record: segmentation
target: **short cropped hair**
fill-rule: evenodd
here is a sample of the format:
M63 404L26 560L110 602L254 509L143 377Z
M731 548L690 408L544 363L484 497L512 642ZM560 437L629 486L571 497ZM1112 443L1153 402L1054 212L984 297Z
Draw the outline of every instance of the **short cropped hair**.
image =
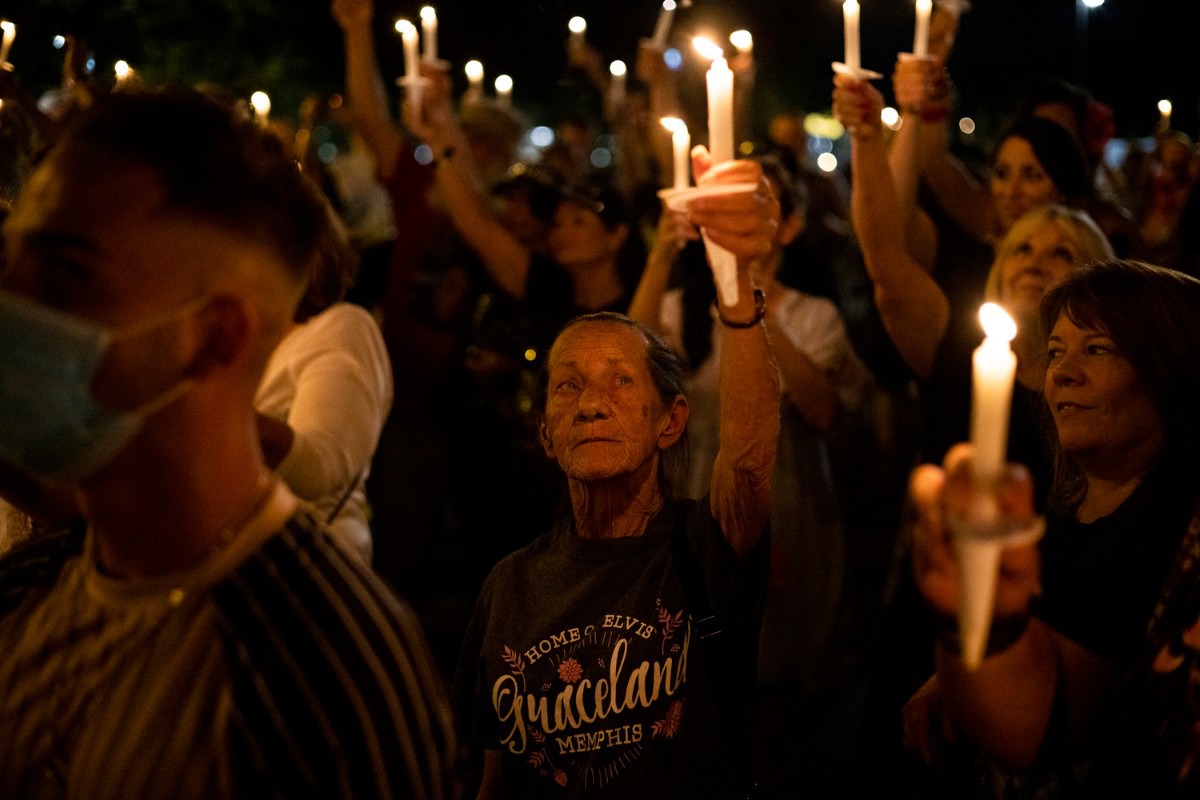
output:
M281 141L229 107L192 88L167 88L114 92L74 119L47 156L51 158L89 148L143 165L156 173L165 190L164 210L186 215L246 237L276 253L298 285L306 285L314 271L329 221L325 197L302 172Z

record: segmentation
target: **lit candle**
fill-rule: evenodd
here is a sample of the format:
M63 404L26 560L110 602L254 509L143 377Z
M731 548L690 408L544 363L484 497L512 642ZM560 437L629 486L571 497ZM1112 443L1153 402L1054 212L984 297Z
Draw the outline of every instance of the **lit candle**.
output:
M614 60L610 65L609 71L611 76L610 91L610 100L614 107L619 105L625 100L626 86L626 80L627 68L625 63L620 60Z
M1165 129L1170 128L1170 123L1173 107L1170 99L1163 99L1158 102L1157 106L1160 113L1161 126Z
M665 50L667 39L669 35L673 17L676 8L676 4L674 0L664 0L657 20L652 38L652 42L655 47L660 50Z
M982 660L991 623L999 562L1004 541L1000 538L977 535L972 529L972 523L986 531L997 522L998 511L989 493L1003 470L1006 454L1012 390L1016 368L1016 357L1009 344L1016 335L1016 324L1000 306L986 302L980 309L980 319L985 331L985 340L973 353L973 387L971 421L971 440L974 450L973 466L975 481L983 494L980 502L975 504L954 539L960 567L959 579L960 599L958 615L962 659L967 669L974 669Z
M748 54L752 53L753 43L753 38L751 33L746 30L739 30L731 33L729 39L731 44L736 48L739 53Z
M696 37L693 41L696 50L706 58L711 59L711 64L706 76L707 82L708 117L708 148L715 164L734 158L733 131L733 75L720 47L702 37Z
M973 353L973 387L971 421L971 439L975 452L974 462L975 474L981 486L988 487L1000 475L1005 462L1013 380L1016 368L1016 357L1009 344L1016 334L1015 323L1002 308L994 303L985 303L980 310L980 319L986 334L985 339Z
M860 10L858 0L843 0L845 50L844 63L852 71L860 70L859 35L859 22Z
M506 74L502 74L496 78L494 84L498 103L504 107L511 107L512 98L513 82L512 78Z
M422 37L424 41L423 59L428 62L437 62L437 41L438 21L435 9L430 6L423 6L420 11Z
M928 56L928 45L930 21L932 9L932 0L916 0L916 17L913 52L916 57L923 58Z
M405 65L405 78L414 81L419 77L418 50L418 33L416 27L409 21L405 19L398 19L395 24L395 31L401 35L403 45Z
M2 39L0 42L0 68L9 68L8 56L16 35L16 26L12 21L4 20L0 22L0 28L3 32Z
M477 60L470 60L465 65L464 70L469 83L468 94L471 99L476 102L482 98L483 94L483 85L484 69L482 63Z
M568 25L570 33L570 46L573 48L580 48L584 46L584 39L587 28L587 24L585 18L578 16L570 18Z
M662 125L672 132L673 157L673 188L678 191L689 188L690 183L690 152L691 146L690 135L686 124L682 119L671 117L661 118Z
M114 74L116 82L116 86L120 87L128 81L132 76L134 71L130 65L124 60L118 60L114 65Z
M702 37L696 37L693 41L694 47L712 62L707 74L708 124L708 148L714 165L734 159L733 96L733 74L723 56L723 51L714 43ZM736 305L738 300L737 267L736 257L732 252L711 243L705 234L705 242L721 302L727 306Z
M260 91L255 91L249 99L254 110L257 124L261 127L267 127L271 108L271 102L268 95L264 92Z

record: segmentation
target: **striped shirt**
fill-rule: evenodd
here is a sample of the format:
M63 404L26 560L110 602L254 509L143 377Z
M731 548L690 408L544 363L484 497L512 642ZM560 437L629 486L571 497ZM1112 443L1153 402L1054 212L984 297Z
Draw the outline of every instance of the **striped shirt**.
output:
M78 531L27 544L0 564L0 797L165 798L283 797L290 798L439 798L455 796L453 732L444 691L415 617L369 570L337 548L308 512L294 514L281 530L249 531L188 575L133 581L118 581L97 572L87 539Z

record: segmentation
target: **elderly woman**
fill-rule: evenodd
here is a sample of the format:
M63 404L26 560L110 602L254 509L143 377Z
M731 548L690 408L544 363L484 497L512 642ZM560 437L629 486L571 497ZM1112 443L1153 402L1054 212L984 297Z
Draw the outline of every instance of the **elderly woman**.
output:
M1188 548L1181 548L1200 482L1200 430L1193 409L1200 387L1200 282L1178 273L1133 262L1108 262L1079 270L1049 292L1040 307L1048 338L1044 391L1057 461L1055 490L1040 551L1030 547L1007 551L1001 571L989 651L978 670L967 670L957 654L951 621L937 651L937 680L907 712L911 742L926 753L929 713L938 694L956 730L1027 790L1055 779L1062 787L1080 779L1093 788L1127 787L1113 796L1168 796L1168 790L1200 786L1200 776L1188 772L1198 750L1193 726L1200 717L1185 675L1164 697L1162 675L1155 677L1149 664L1153 655L1167 653L1153 668L1164 675L1182 666L1184 649L1163 646L1187 641L1197 616L1193 532ZM945 520L961 514L972 496L968 447L951 450L945 471L925 465L913 475L914 496L920 515L916 569L918 584L930 605L949 619L957 604L957 566ZM1026 524L1033 515L1028 474L1016 469L998 489L999 506L1015 524Z
M572 514L549 533L502 561L486 580L465 645L457 682L461 718L471 721L470 739L485 752L480 798L680 796L731 797L745 790L745 760L735 752L745 732L731 728L753 680L754 616L763 592L765 549L757 546L766 526L778 428L779 386L763 323L764 305L750 278L750 265L768 253L779 218L778 205L756 163L739 161L722 165L703 176L701 183L755 181L759 190L694 201L688 219L738 256L739 301L720 310L727 332L721 359L721 441L708 496L701 501L676 500L665 466L682 447L688 415L680 360L654 332L618 314L604 313L577 318L558 336L548 356L539 430L542 446L568 477ZM713 612L725 631L719 653L702 645L700 624L711 626Z

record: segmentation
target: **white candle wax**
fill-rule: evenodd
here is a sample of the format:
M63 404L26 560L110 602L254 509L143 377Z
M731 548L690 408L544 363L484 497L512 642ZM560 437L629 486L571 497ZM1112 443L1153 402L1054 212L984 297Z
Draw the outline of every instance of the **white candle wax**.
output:
M739 53L750 54L753 49L753 36L748 30L737 30L730 34L729 40Z
M401 35L403 46L405 66L405 78L414 81L419 77L418 34L417 30L413 24L407 20L401 19L395 23L395 30Z
M975 474L982 487L988 487L1000 474L1005 463L1012 390L1016 366L1016 357L1009 344L1016 333L1016 326L1008 315L995 303L985 303L979 312L987 336L973 354L973 387L971 421L971 442L975 450L974 463Z
M928 56L928 48L929 30L932 7L932 0L916 0L916 18L913 49L913 55L922 58Z
M625 63L620 60L615 60L610 65L610 73L611 77L610 90L610 98L614 108L624 102L626 91L626 80L627 68Z
M496 78L494 83L497 101L502 107L511 107L511 102L513 86L513 79L504 73Z
M587 27L586 20L582 17L577 16L571 18L568 23L568 27L570 32L570 46L573 48L580 48L584 46L585 35Z
M849 69L856 71L860 69L859 36L859 24L860 8L857 0L845 0L843 4L845 49L844 62Z
M990 629L999 565L1003 544L997 540L962 535L954 537L954 544L958 558L960 600L957 617L959 629L961 657L966 667L972 670L978 667L986 650L988 634Z
M422 37L424 42L423 57L425 61L433 62L437 60L437 39L438 23L436 11L432 6L424 6L420 12L422 31Z
M271 102L268 95L264 92L260 91L255 91L249 99L254 110L257 124L261 127L267 127L271 108Z
M477 60L472 60L467 62L464 68L465 73L468 80L468 92L470 97L476 101L482 98L483 92L483 85L484 69L482 63Z
M1169 99L1163 99L1158 102L1157 106L1160 113L1160 118L1164 127L1169 127L1169 125L1173 109L1173 105Z
M0 28L3 32L2 42L0 40L0 66L8 66L8 55L15 39L16 31L16 25L9 20L0 21Z
M673 17L676 7L674 0L664 0L657 20L652 38L652 42L657 49L661 50L665 49L671 26Z
M723 56L719 56L713 60L707 75L708 121L709 149L714 163L732 160L734 156L733 127L733 74Z
M687 189L690 185L690 161L691 139L686 123L681 119L670 117L661 119L663 126L672 132L673 157L673 189L678 190Z

